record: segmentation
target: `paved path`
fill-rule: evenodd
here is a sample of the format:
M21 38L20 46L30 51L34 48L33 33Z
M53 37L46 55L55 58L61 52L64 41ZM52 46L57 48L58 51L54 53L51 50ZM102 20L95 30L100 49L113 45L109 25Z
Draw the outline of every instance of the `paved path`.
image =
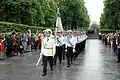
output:
M54 66L54 70L52 73L49 69L48 71L48 75L44 77L40 76L42 75L42 66L40 65L37 67L35 67L35 65L39 56L39 53L37 52L28 53L22 56L13 57L5 60L4 61L0 61L0 80L120 80L120 64L116 63L116 58L115 54L113 54L110 48L104 46L102 42L97 39L88 39L86 43L86 48L84 52L80 54L77 60L75 61L74 61L73 65L69 68L66 67L66 60L61 64L56 64L58 65Z

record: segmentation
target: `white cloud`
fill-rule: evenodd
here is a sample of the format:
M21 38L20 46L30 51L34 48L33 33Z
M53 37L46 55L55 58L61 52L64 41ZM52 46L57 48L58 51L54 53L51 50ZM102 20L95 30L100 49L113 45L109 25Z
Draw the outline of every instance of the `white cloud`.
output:
M84 0L85 4L86 8L87 6L88 13L90 16L91 21L94 22L92 21L100 22L100 18L101 14L103 11L104 6L103 1L105 0Z

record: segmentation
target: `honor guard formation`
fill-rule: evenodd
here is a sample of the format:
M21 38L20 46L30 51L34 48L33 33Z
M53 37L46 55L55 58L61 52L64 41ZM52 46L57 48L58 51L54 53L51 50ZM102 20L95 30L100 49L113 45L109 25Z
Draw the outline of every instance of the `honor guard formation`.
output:
M42 58L43 60L42 59L43 67L43 72L42 76L48 75L47 74L47 62L49 62L50 66L50 70L53 71L53 65L56 65L57 63L57 59L59 62L59 64L62 64L62 61L65 60L66 60L66 66L69 67L70 67L73 62L73 60L76 60L80 52L83 51L84 47L85 49L85 42L87 38L86 34L84 33L85 34L81 34L78 32L74 32L73 34L72 30L68 30L67 32L58 32L54 34L56 35L52 35L52 31L50 29L46 29L44 32L44 36L42 40L41 56L40 54L40 56L44 57Z
M37 64L37 67L40 61L41 61L43 68L43 72L42 76L48 75L47 74L47 64L49 61L50 70L52 71L54 70L53 67L54 66L57 64L62 64L62 63L64 59L66 63L66 67L70 67L74 62L77 58L81 51L82 52L84 50L85 46L85 44L87 37L85 32L75 31L70 30L61 32L52 32L52 30L48 29L44 30L43 32L44 33L40 32L35 33L37 34L32 34L30 30L26 31L24 34L13 32L9 35L7 35L7 36L1 33L0 34L0 59L3 60L9 57L16 56L18 55L19 56L23 54L24 53L39 49L40 53L40 57Z

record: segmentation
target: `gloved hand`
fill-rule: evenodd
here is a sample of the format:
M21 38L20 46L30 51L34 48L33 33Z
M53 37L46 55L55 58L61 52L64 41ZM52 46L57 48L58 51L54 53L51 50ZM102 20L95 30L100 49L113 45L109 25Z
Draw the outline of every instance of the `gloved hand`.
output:
M116 47L119 48L120 48L120 44Z
M65 52L67 52L67 49L65 49Z
M74 50L73 48L73 52L76 52L75 48Z

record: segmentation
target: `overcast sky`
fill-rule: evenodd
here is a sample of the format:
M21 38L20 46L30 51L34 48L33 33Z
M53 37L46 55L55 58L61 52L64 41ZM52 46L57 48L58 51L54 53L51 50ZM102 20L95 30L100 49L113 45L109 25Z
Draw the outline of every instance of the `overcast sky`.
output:
M103 11L104 6L103 1L105 0L84 0L85 4L86 8L87 6L88 13L90 16L91 21L94 22L92 21L100 22L100 18L101 14Z

